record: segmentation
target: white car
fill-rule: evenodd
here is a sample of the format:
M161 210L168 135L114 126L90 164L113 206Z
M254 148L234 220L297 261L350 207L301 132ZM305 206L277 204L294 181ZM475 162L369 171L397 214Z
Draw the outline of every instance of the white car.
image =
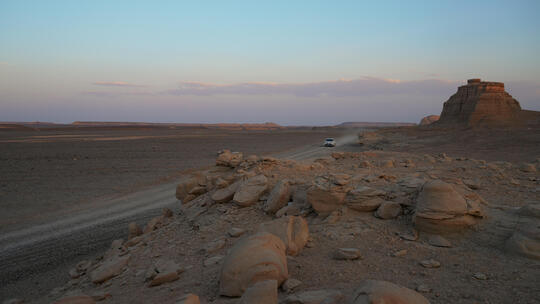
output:
M323 145L326 147L334 147L336 146L336 142L335 142L334 138L326 138Z

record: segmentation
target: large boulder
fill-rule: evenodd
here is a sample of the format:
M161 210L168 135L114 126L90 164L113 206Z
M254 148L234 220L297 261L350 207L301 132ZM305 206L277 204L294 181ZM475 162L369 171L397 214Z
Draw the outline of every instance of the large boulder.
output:
M291 196L291 192L289 182L285 180L280 180L274 187L271 192L264 206L265 212L270 213L275 213L282 208L288 203Z
M365 186L359 186L348 192L345 198L345 204L350 208L354 210L364 212L368 212L376 210L384 201L383 197L387 194L384 191Z
M267 185L268 181L265 175L260 174L249 178L241 183L238 188L233 197L233 201L240 206L245 207L250 206L254 204L258 201L260 197L267 189Z
M204 183L204 177L199 173L195 173L193 174L189 174L182 177L181 178L177 186L176 191L176 197L177 199L182 201L182 203L186 203L185 200L193 189L200 186L200 184Z
M220 294L225 296L240 297L248 287L258 282L269 280L276 280L279 287L288 277L288 273L286 253L286 246L280 238L270 233L259 233L240 240L231 250L224 260L220 276Z
M439 180L434 180L424 184L416 202L416 211L413 220L417 229L434 233L455 232L474 225L477 223L478 218L482 216L481 206L475 201L470 199L470 203L459 193L451 185Z
M214 202L218 203L226 203L232 200L241 182L239 181L238 181L224 188L219 189L214 192L211 197Z
M508 250L529 258L540 260L540 203L536 203L527 205L521 208L519 213L520 219L518 224L513 234L509 240L507 240L506 245L507 250Z
M348 188L346 186L338 184L340 180L335 180L328 176L320 176L315 179L312 186L307 191L307 200L308 202L318 214L326 215L340 208L344 203Z
M297 216L287 216L269 222L263 223L259 226L257 232L268 232L280 238L287 247L286 251L288 255L294 256L300 253L300 251L304 248L308 241L309 235L309 230L307 222L303 217Z
M372 304L377 303L384 304L382 303L393 304L429 304L429 301L422 295L410 289L396 285L390 282L373 280L367 280L362 282L359 288L355 292L351 304Z

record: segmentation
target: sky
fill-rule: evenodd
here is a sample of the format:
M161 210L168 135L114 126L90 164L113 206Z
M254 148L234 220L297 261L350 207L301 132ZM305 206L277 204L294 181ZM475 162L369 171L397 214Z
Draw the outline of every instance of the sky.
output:
M285 125L329 125L350 121L417 122L425 115L440 113L444 102L469 78L504 82L508 91L525 109L540 110L540 1L443 1L111 1L58 1L0 0L0 121L45 121L67 123L74 121L129 121L207 123L230 122L273 122Z

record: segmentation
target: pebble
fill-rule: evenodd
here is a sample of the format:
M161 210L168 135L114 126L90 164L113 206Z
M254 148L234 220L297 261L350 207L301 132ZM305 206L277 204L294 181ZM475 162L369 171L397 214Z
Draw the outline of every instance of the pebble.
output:
M420 262L420 266L421 265L426 268L439 268L441 266L440 262L433 259L427 259L429 260L424 260Z

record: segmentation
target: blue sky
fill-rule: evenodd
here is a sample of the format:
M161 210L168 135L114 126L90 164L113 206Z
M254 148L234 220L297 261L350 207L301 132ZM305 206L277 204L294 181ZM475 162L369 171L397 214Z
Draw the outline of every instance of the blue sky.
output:
M439 113L443 103L466 78L478 77L506 83L508 89L524 108L540 110L540 1L293 1L161 1L0 1L0 120L33 120L67 122L75 120L125 120L195 122L245 122L272 121L284 124L329 124L352 120L383 121L416 121L426 114ZM295 94L290 91L252 91L253 83L284 86L305 85L319 94ZM187 83L192 90L195 83L201 91L208 87L233 86L244 89L208 94L181 94ZM351 93L327 92L321 89L341 80L362 84ZM420 81L437 89L417 86ZM349 86L331 86L334 91Z

